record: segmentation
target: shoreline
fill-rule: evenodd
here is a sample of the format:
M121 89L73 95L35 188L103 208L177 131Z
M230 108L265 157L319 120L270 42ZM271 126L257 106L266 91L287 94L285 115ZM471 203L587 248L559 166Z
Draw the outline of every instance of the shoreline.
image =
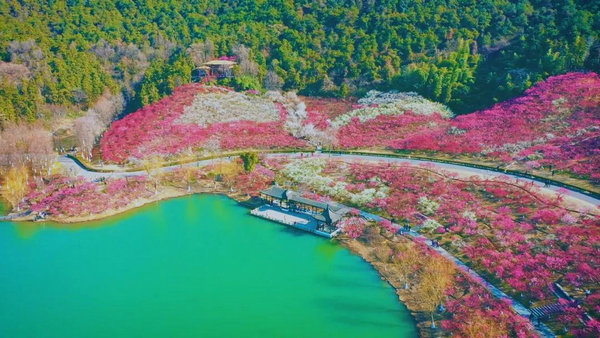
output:
M338 243L349 250L353 254L359 256L375 270L381 279L387 283L393 288L398 299L406 308L413 319L414 324L419 337L425 338L434 337L441 337L445 336L446 331L438 329L432 330L430 327L430 318L428 313L419 309L419 302L411 292L410 288L404 290L404 283L394 280L392 274L385 271L383 263L371 257L370 253L371 247L359 241L344 238L336 240ZM436 321L436 326L439 326L439 321Z
M199 194L216 195L223 195L239 203L247 200L246 196L236 192L232 192L222 187L215 189L194 189L190 191L173 188L164 190L160 192L152 198L139 199L120 209L111 209L99 214L73 217L50 217L44 220L58 223L62 225L72 225L80 223L99 221L115 216L136 210L155 202L167 201L167 200ZM410 292L406 291L395 281L388 275L381 271L381 267L375 261L370 258L368 253L369 247L365 246L361 249L357 243L353 243L345 239L338 239L334 241L341 246L348 249L351 253L360 257L373 268L381 279L385 281L393 288L399 302L405 306L412 319L419 337L439 337L441 332L436 331L437 335L433 335L429 327L429 318L427 314L418 310L417 304L416 300L409 297ZM31 217L10 219L10 222L28 222L35 223Z
M215 189L193 189L190 191L174 188L166 188L150 198L140 198L135 200L131 203L119 209L110 209L98 214L92 214L81 216L68 216L62 217L50 216L42 220L35 221L31 215L24 217L15 217L5 221L12 222L38 222L49 221L64 225L74 224L88 222L99 221L111 217L130 212L156 202L164 201L175 198L183 197L196 194L217 194L226 196L240 202L245 200L239 193L231 192L226 189L221 188Z

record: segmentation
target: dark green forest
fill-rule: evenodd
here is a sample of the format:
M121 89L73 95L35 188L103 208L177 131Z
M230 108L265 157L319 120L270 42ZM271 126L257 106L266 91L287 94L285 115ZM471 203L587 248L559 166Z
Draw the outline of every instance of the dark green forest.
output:
M55 115L61 106L82 109L92 104L105 90L122 91L132 107L146 104L170 93L175 86L191 81L193 67L211 58L227 55L238 55L237 77L228 84L241 88L274 88L293 89L307 95L332 96L357 96L370 89L416 91L433 100L445 103L458 113L469 112L517 95L535 83L551 75L577 70L600 71L600 1L578 0L318 0L266 0L246 1L168 0L5 0L0 3L0 121L34 120Z

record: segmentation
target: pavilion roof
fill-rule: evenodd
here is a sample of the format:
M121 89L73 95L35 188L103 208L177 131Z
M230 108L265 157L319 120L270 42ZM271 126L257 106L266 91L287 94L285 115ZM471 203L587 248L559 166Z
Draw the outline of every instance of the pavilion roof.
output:
M261 191L262 194L283 200L287 198L287 190L280 187L276 185L274 185L266 189Z
M296 202L315 207L325 209L328 207L327 203L322 202L313 200L311 199L305 198L292 191L288 191L287 196L288 200Z
M333 202L323 202L314 200L300 196L298 193L290 190L284 189L276 185L274 185L260 192L262 194L282 200L287 200L318 208L323 209L322 213L314 214L313 217L319 221L326 222L332 224L340 220L345 215L350 212L351 209L345 205Z
M235 61L225 60L212 60L205 63L203 64L206 66L233 66L237 64Z

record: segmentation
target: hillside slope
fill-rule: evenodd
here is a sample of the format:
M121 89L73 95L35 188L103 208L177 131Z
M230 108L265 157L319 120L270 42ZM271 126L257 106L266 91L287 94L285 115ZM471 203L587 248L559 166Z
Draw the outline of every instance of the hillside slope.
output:
M135 161L154 156L171 156L185 152L189 153L251 148L270 149L268 148L303 147L305 142L294 137L284 129L290 111L295 110L298 103L295 95L285 96L272 92L261 95L255 92L239 93L224 87L205 86L198 84L189 84L177 88L173 94L153 104L147 106L113 123L103 136L100 143L103 159L110 162L122 163L126 161Z
M503 163L521 163L525 170L544 166L552 170L566 171L600 183L600 77L594 73L570 73L553 77L532 87L523 96L496 105L488 109L451 119L438 114L426 115L400 111L395 115L380 115L374 119L363 122L356 118L338 130L339 146L346 148L378 148L385 147L398 150L428 151L453 154L466 154L489 159ZM382 109L374 106L373 110Z

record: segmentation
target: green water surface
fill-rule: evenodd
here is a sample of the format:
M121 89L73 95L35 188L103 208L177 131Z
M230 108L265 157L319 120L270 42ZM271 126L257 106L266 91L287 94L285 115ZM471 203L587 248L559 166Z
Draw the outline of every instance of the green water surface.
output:
M0 223L0 337L354 337L409 337L417 335L412 319L393 291L366 262L340 246L322 238L250 216L247 209L237 206L235 201L219 196L200 195L160 202L101 222L70 225Z

